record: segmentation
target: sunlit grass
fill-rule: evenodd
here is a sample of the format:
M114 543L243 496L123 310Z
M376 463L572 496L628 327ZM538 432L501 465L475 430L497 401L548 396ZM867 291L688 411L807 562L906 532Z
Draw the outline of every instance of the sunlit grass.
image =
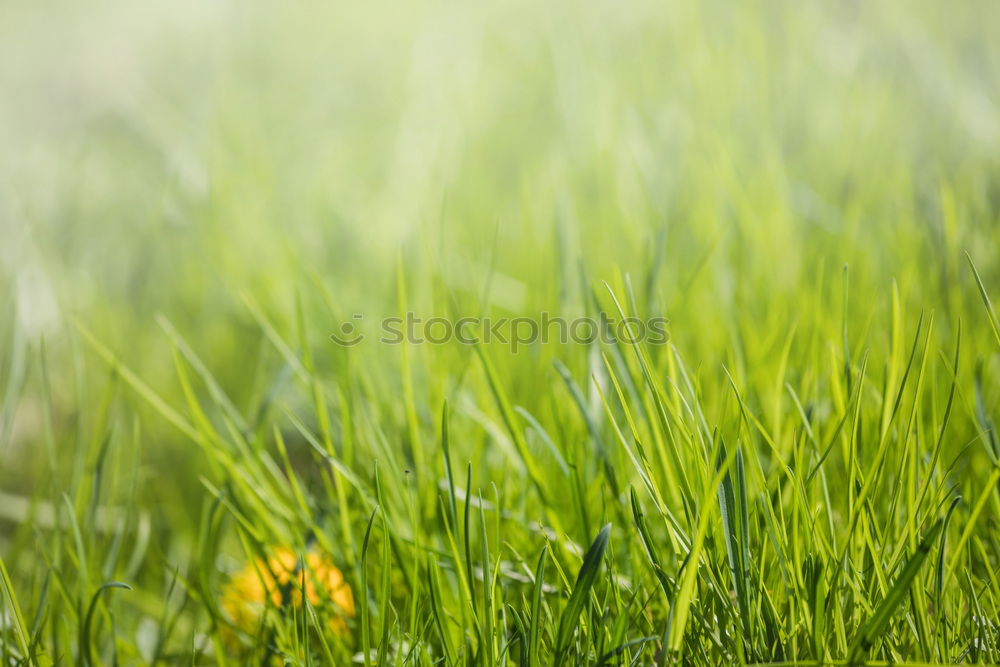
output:
M0 116L0 462L0 662L7 664L353 664L376 665L923 664L1000 662L1000 435L1000 329L994 304L1000 297L1000 59L989 6L634 4L374 4L356 7L298 6L131 11L67 7L64 21L29 6L0 9L0 98ZM378 321L410 312L426 317L668 317L670 342L660 346L619 338L587 344L379 344ZM369 336L351 348L329 338L352 322Z

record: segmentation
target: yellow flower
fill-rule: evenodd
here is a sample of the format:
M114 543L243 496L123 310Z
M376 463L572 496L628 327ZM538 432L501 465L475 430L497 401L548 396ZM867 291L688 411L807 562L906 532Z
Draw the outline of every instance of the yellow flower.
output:
M328 623L331 631L340 634L346 632L347 628L344 618L354 616L355 610L352 592L341 572L327 555L311 549L301 561L294 551L286 547L278 547L266 561L260 558L232 576L221 596L221 606L227 612L235 626L249 633L256 631L268 600L272 606L278 609L301 606L303 587L310 606L319 607L332 603L333 609Z

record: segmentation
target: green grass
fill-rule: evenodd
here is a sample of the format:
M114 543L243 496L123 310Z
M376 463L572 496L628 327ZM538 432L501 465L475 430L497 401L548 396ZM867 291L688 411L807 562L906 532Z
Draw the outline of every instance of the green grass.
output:
M1000 325L1000 47L994 6L740 4L421 3L401 6L379 1L352 8L331 5L181 6L140 11L97 1L57 8L0 5L0 99L0 197L0 664L626 665L1000 663ZM669 317L668 345L612 340L581 344L379 344L378 321L410 311L421 317ZM309 553L333 561L353 593L355 614L343 619L328 594L309 595L325 566ZM229 608L232 581L263 585L283 582L246 625ZM353 348L333 344L343 322L356 322L369 338ZM288 547L305 565L284 574L267 562Z

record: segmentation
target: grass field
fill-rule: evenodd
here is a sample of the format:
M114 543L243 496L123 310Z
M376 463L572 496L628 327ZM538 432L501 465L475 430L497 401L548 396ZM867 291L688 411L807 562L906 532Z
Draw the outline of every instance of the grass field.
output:
M514 665L923 664L1000 663L1000 326L1000 170L1000 9L993 3L592 2L412 3L87 3L0 3L0 665ZM382 340L387 318L411 317L425 340L464 318L522 318L488 342L475 321L462 330L477 341ZM604 318L634 326L560 342L560 324ZM636 335L658 317L670 340ZM554 335L544 342L531 326L555 318Z

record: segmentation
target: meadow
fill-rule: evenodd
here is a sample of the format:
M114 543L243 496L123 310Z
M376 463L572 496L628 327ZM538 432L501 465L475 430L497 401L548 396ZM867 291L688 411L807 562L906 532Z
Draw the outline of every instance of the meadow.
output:
M397 3L84 2L0 3L0 661L12 665L916 665L1000 663L1000 177L1000 8L991 3L595 2ZM532 323L614 322L594 337L533 336ZM481 324L518 318L524 326L516 345ZM379 334L419 317L421 338Z

